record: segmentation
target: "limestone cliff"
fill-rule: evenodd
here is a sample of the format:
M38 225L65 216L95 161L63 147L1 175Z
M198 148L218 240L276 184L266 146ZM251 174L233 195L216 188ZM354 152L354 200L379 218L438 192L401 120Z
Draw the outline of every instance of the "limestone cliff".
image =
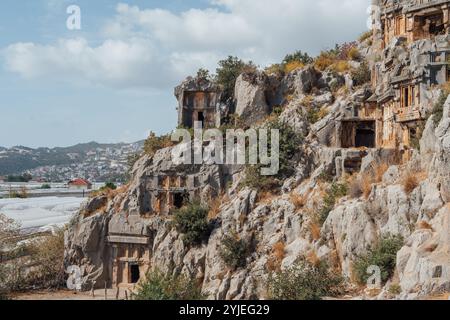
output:
M291 267L301 256L311 261L322 260L345 277L349 292L355 296L366 296L364 291L358 290L354 280L354 261L371 248L386 234L401 235L405 243L397 255L395 273L378 293L378 298L415 298L450 291L450 97L445 100L441 119L430 111L444 93L439 87L420 83L420 89L427 99L422 101L418 118L408 118L406 127L402 121L403 113L397 113L396 84L400 77L419 79L428 71L422 56L448 49L448 35L408 44L397 37L385 48L380 49L366 40L357 46L361 58L350 62L350 70L361 70L367 62L379 77L374 83L358 83L359 79L349 71L319 71L313 66L307 66L283 75L259 73L241 75L236 83L235 94L236 111L246 125L251 126L274 116L305 138L291 175L283 180L280 189L268 194L241 185L246 173L245 166L211 165L177 165L170 160L173 147L160 150L153 156L145 155L135 164L130 184L122 190L92 199L73 220L66 236L66 264L82 266L84 288L120 285L145 276L146 271L157 270L171 274L184 274L199 281L204 294L213 299L250 299L267 297L266 279L273 269ZM198 199L205 204L215 203L215 213L210 217L212 231L207 241L195 246L187 246L171 222L174 207L181 206L186 199ZM247 259L245 268L230 269L220 256L223 237L235 233L240 239L254 239L255 247ZM351 187L359 183L359 189L337 198L321 221L317 215L326 205L324 198L334 184L346 182ZM409 189L405 187L405 179L414 174L416 183ZM396 295L389 291L391 284L398 284L401 289ZM419 136L411 128L418 128L420 120L425 124ZM395 117L389 118L380 110L391 111L391 103ZM415 137L420 145L414 148L411 143ZM177 98L184 94L177 88ZM281 247L282 255L274 251ZM399 139L407 134L407 140Z

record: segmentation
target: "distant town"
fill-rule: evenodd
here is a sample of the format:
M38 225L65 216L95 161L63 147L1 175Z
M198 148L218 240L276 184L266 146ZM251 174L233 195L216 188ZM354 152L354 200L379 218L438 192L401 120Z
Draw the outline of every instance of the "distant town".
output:
M143 142L114 144L102 144L91 142L92 143L82 144L65 148L41 148L35 149L23 147L0 148L0 182L11 182L62 183L66 184L75 179L84 179L91 182L122 182L126 181L128 172L133 158L142 152Z

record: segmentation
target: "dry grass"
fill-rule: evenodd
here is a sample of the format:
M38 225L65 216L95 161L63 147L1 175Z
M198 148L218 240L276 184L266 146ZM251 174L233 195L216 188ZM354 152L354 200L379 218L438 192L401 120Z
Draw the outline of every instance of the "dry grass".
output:
M441 85L441 88L446 92L444 93L450 94L450 80L445 83Z
M311 222L309 225L309 229L312 237L315 241L319 240L321 237L321 229L318 223L314 222Z
M321 52L321 53L316 59L314 62L314 66L321 71L324 71L329 67L335 62L335 57L329 53L327 52Z
M417 225L417 229L422 230L433 230L432 226L427 222L425 221L420 221Z
M306 66L301 62L299 61L294 61L287 63L284 67L284 69L285 73L289 73L291 72L302 68Z
M328 109L326 108L321 108L318 113L317 115L319 119L322 119L326 117L329 113Z
M306 259L310 264L314 266L318 266L320 263L321 262L317 255L316 251L314 249L307 254Z
M301 209L305 206L307 201L307 197L295 193L291 193L290 197L290 201L294 206L297 211Z
M285 244L281 241L277 243L273 246L273 255L278 261L282 261L285 257L286 252L285 251Z
M409 171L407 172L406 172L402 180L403 189L405 193L409 195L410 194L419 186L420 182L416 174L410 171Z
M295 96L296 95L291 94L286 96L286 100L288 103L294 100Z
M330 69L333 71L340 73L342 73L350 70L351 68L348 62L349 61L342 60L338 60L330 66Z
M371 191L372 191L373 179L372 175L367 174L363 174L360 178L360 182L362 194L366 200L370 195Z
M260 191L262 192L258 192L257 198L257 202L260 203L266 204L270 204L276 196L275 194L269 191Z
M309 108L313 107L312 106L312 103L314 99L315 98L311 95L308 95L304 97L301 103L304 107Z
M349 193L350 197L354 199L358 198L362 196L367 200L372 190L372 187L375 182L373 173L364 173L359 175L355 174L347 178L347 183L349 186Z
M340 258L337 250L336 249L330 252L330 261L331 267L333 267L339 274L342 271Z
M360 41L358 42L363 42L368 39L372 37L372 31L369 31L365 32L359 36L358 40Z
M352 60L357 61L361 59L361 55L357 47L353 47L349 50L348 54L348 58Z
M223 197L216 197L210 201L209 206L208 219L211 220L216 219L219 213L220 213L220 209L223 203Z
M284 259L286 254L285 245L282 241L278 242L272 247L272 251L266 265L267 269L271 271L279 271L281 268L281 264Z
M380 183L383 179L383 177L386 172L389 168L389 166L388 164L383 162L374 166L373 167L373 176L374 180L376 183Z

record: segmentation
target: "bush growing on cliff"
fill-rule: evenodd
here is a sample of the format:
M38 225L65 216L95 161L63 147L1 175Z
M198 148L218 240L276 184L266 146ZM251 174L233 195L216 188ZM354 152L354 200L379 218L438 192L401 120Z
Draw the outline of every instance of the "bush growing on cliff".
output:
M292 162L300 151L303 140L303 137L292 129L290 126L280 121L276 120L268 123L267 128L269 130L279 130L280 136L279 147L279 151L280 169L277 177L282 179L288 177L294 173L294 168ZM270 146L269 147L269 151L271 151Z
M360 257L355 261L354 267L354 271L357 279L360 284L366 284L368 279L371 276L367 272L368 267L373 266L378 266L381 270L381 279L385 284L392 276L396 266L396 256L398 251L402 248L404 241L403 237L399 236L388 235L382 238L379 242L373 249L369 250L367 254Z
M108 182L103 185L105 186L102 186L99 190L99 191L103 191L116 190L117 188L117 186L112 182Z
M229 56L228 58L220 61L218 63L219 66L216 71L216 79L218 84L222 87L223 91L223 99L225 101L234 96L234 92L236 81L240 74L247 72L252 72L257 69L253 62L245 62L237 57Z
M337 200L347 195L349 191L348 185L341 183L333 183L327 190L324 200L323 204L319 212L318 221L321 225L325 222L329 214L333 209L335 205Z
M169 135L158 136L153 132L151 132L149 136L144 143L144 151L147 155L154 156L158 150L169 147L173 146L174 144L171 140L171 136Z
M210 224L208 220L209 209L196 202L188 205L178 210L177 211L174 216L174 225L178 232L183 234L183 242L189 246L201 244L202 242L207 240L210 234L211 229Z
M246 262L247 258L251 252L252 245L252 241L247 240L238 238L237 235L230 235L225 237L222 241L222 247L220 253L221 257L228 267L234 270L239 268L243 268L246 266Z
M206 298L201 293L201 289L197 282L194 280L181 275L174 276L164 275L161 271L155 270L147 274L147 278L138 286L137 291L132 297L133 300L155 300L159 301L164 300L202 300Z
M64 285L64 276L65 276L63 263L64 251L64 230L59 230L53 235L49 235L35 239L30 243L19 245L13 239L19 235L20 226L12 220L0 215L0 253L2 261L0 261L0 291L5 291L10 292L30 289L41 289L58 288Z
M247 166L246 173L246 177L243 182L244 186L257 190L264 191L269 191L275 189L280 183L280 181L292 175L294 171L294 167L295 158L300 154L303 137L297 133L289 126L276 119L267 123L265 127L269 130L278 130L280 139L279 142L279 169L278 174L271 176L263 176L261 173L262 164ZM271 155L271 142L269 138L268 145L269 143L268 151Z
M282 63L285 65L292 62L300 62L305 65L307 65L313 63L314 60L308 53L300 51L295 51L294 53L286 55Z
M211 81L212 79L212 77L209 70L202 68L201 68L197 71L196 78L199 79L207 81Z
M355 86L359 86L364 84L370 81L371 79L371 72L367 63L368 62L362 62L358 68L352 71L351 75Z
M324 71L329 67L336 61L336 57L332 52L326 51L322 51L319 56L315 59L314 64L317 69L321 71Z
M359 36L358 40L360 41L358 42L363 42L368 39L372 37L372 31L369 31L365 32Z
M31 254L31 260L33 265L37 266L27 277L27 282L32 286L36 288L48 289L51 288L60 288L64 286L65 273L64 266L64 230L60 229L53 234L45 237L43 240L31 246L30 250Z
M281 65L283 70L285 73L289 73L297 69L302 68L306 65L310 64L314 62L314 59L306 53L305 53L301 51L297 51L293 53L286 55Z
M319 300L326 296L338 296L342 291L343 278L330 271L325 263L321 262L315 265L302 260L296 263L293 267L273 273L269 276L268 287L269 298L275 300Z
M433 107L433 109L431 113L433 116L433 121L436 126L440 123L443 117L444 106L446 101L449 94L449 92L442 92L438 100Z

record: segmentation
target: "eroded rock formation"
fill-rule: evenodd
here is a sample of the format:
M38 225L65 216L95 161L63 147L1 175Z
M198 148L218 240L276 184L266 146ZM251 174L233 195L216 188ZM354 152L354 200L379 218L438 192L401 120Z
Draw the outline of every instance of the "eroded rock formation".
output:
M450 291L450 97L445 101L441 119L436 119L437 115L428 116L443 90L431 85L433 79L441 83L449 79L442 78L443 66L448 75L448 64L441 63L441 55L448 59L448 1L429 1L426 6L444 11L444 34L429 34L437 28L439 17L428 23L428 32L425 36L400 21L400 31L392 31L386 21L393 14L422 23L419 9L408 1L401 1L406 7L383 0L381 20L385 28L375 31L373 45L366 41L357 46L372 70L372 83L355 84L350 73L321 72L310 66L296 70L280 78L262 73L240 75L237 81L235 93L236 111L248 127L265 120L277 105L283 107L277 118L304 138L299 158L291 176L285 179L279 191L266 195L241 185L246 172L242 166L214 165L177 165L171 161L171 148L159 150L154 156L144 156L135 164L130 185L120 192L94 199L75 217L66 235L66 265L80 265L83 272L83 288L126 285L132 285L156 269L171 274L184 274L199 281L203 293L212 299L250 299L267 297L266 279L272 270L292 266L301 256L312 262L319 260L327 261L330 267L344 276L350 290L354 281L353 263L387 234L402 235L405 244L398 253L395 274L379 293L378 298L415 298ZM192 126L192 120L201 120L209 127L224 115L217 100L221 89L210 83L190 78L175 90L179 103L180 125ZM205 204L219 201L212 218L213 230L207 241L197 246L187 246L171 222L173 211L198 198ZM255 249L248 255L245 268L232 269L225 264L220 254L223 238L230 234L255 241ZM339 198L319 224L317 215L324 207L324 200L333 182L346 181L350 176L366 186ZM416 183L408 191L403 180L412 174L416 176ZM395 296L388 289L394 283L400 285L401 293ZM419 140L420 152L411 146L411 139ZM439 66L436 77L432 77L430 66ZM422 136L417 130L420 121L425 123ZM357 69L364 63L352 61L353 69ZM365 293L351 291L360 296Z

